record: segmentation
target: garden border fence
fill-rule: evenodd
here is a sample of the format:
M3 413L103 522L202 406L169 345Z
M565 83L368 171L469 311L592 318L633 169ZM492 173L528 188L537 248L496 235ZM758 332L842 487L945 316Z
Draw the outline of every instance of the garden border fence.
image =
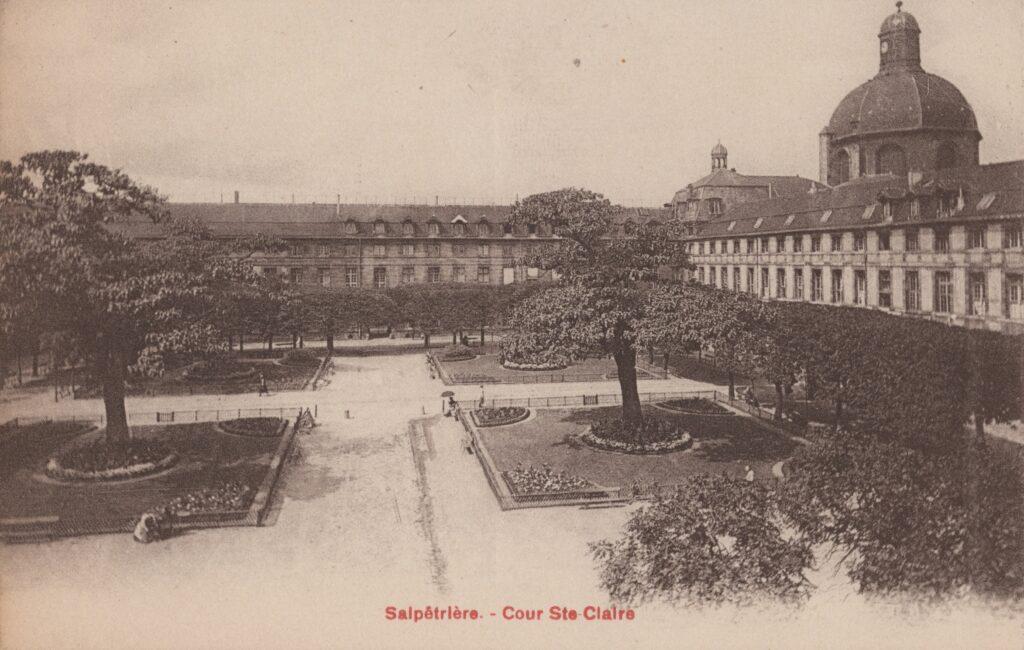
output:
M127 413L129 425L136 425L217 421L246 417L271 417L275 416L283 418L310 411L315 419L318 413L318 403L307 405L299 405L276 407L268 407L170 410L166 411L132 412ZM65 416L25 417L11 418L0 425L0 429L21 427L46 422L83 422L103 425L105 421L105 414L74 414Z

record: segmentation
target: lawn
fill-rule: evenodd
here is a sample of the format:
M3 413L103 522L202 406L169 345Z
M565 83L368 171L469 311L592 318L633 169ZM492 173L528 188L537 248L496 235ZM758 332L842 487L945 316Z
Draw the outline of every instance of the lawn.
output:
M163 376L151 378L131 378L128 383L127 395L170 395L255 393L259 383L259 373L264 375L270 392L300 390L317 370L317 366L301 366L284 364L272 359L239 358L238 363L253 368L253 373L248 377L223 379L186 379L184 367L166 372ZM100 397L101 393L98 384L87 381L85 386L76 389L76 398Z
M568 410L538 409L528 421L512 425L479 429L480 438L500 471L507 471L519 465L539 467L546 464L553 468L588 480L603 487L628 487L638 480L644 483L675 484L690 476L706 473L721 473L743 477L745 465L750 465L758 478L770 479L773 464L788 457L796 446L793 442L763 427L749 417L710 417L671 413L645 405L645 414L679 421L695 440L695 449L658 455L633 455L600 451L576 443L570 436L582 430L596 418L616 414L618 407Z
M437 356L438 361L453 383L460 384L487 383L543 383L569 381L598 381L617 378L617 371L615 363L611 358L589 358L572 364L563 370L547 371L513 370L500 366L497 354L482 354L472 359L463 361L446 361ZM658 377L641 368L637 368L638 379L653 379Z
M266 474L280 438L231 435L220 432L213 423L133 427L133 436L160 439L174 449L180 458L175 466L152 477L118 481L79 483L62 483L47 478L43 471L48 458L60 448L100 436L98 431L81 434L69 433L64 423L45 423L5 432L0 441L0 518L59 516L63 525L70 523L74 533L130 531L140 514L196 489L237 481L250 487L248 501L252 498Z

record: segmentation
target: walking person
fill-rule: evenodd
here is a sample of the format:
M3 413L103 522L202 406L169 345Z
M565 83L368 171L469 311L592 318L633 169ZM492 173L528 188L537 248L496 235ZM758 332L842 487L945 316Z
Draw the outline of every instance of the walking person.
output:
M259 373L259 379L258 396L269 395L269 390L263 373Z

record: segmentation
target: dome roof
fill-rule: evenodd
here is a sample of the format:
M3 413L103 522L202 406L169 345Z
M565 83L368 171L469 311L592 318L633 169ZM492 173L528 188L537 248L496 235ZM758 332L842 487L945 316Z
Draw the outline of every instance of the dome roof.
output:
M830 119L828 128L837 140L848 137L890 132L929 129L978 133L977 122L972 108L959 90L952 84L939 76L918 70L906 70L895 73L877 76L853 90L840 103ZM886 19L883 27L895 16L909 17L909 14L898 13Z
M900 30L912 30L920 32L919 25L913 15L898 10L897 12L890 15L884 20L880 28L880 33L885 33ZM903 3L897 3L900 7Z
M722 155L727 155L728 153L727 148L719 142L713 148L711 152L711 156Z

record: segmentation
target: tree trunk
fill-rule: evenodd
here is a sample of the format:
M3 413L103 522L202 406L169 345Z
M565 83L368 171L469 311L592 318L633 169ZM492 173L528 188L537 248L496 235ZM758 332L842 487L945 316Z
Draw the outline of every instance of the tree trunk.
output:
M655 360L655 355L654 348L649 346L648 351L649 363L654 366Z
M731 369L728 372L728 397L730 401L735 400L735 380L734 373Z
M485 326L481 324L480 329L480 346L483 347L485 342Z
M23 379L22 356L20 349L17 353L17 377L18 385L22 387Z
M663 368L666 373L668 372L670 361L670 353L666 351L664 354L663 363Z
M773 418L776 421L781 421L785 413L785 392L780 382L775 382L776 400L775 412Z
M304 336L300 334L298 341L299 347L300 349L304 348Z
M975 434L977 442L981 444L985 443L984 417L976 411L973 414Z
M123 351L115 350L106 350L101 360L103 397L106 421L106 444L122 443L128 440L129 436L125 404L125 380L127 368L127 363Z
M244 350L244 334L243 332L239 332L239 348L238 346L239 352L245 351Z
M816 398L817 388L816 382L813 375L809 374L806 374L805 387L805 400L811 401Z
M455 331L453 331L452 338L452 344L455 345L457 344L457 332Z
M229 351L232 351L234 348L234 336L230 334L228 336L228 341Z
M298 334L294 332L292 334L292 348L295 349L298 347Z
M428 331L424 331L424 347L429 350L430 344L430 334Z
M273 335L269 335L267 339L267 350L272 352L273 348Z
M841 396L837 396L835 400L835 430L839 431L843 413L843 402Z
M40 344L38 336L32 337L32 345L31 349L32 357L32 377L38 377L38 366L39 368L38 360L40 348Z
M328 333L326 336L326 344L328 352L333 352L334 348L334 338L332 333Z
M697 350L698 354L698 361L701 361L702 359L702 348L700 347L699 346Z
M629 347L614 354L622 398L622 424L628 429L633 429L637 431L639 437L639 430L642 423L642 412L637 383L637 378L635 366L636 360L636 350ZM642 443L642 439L637 441Z

